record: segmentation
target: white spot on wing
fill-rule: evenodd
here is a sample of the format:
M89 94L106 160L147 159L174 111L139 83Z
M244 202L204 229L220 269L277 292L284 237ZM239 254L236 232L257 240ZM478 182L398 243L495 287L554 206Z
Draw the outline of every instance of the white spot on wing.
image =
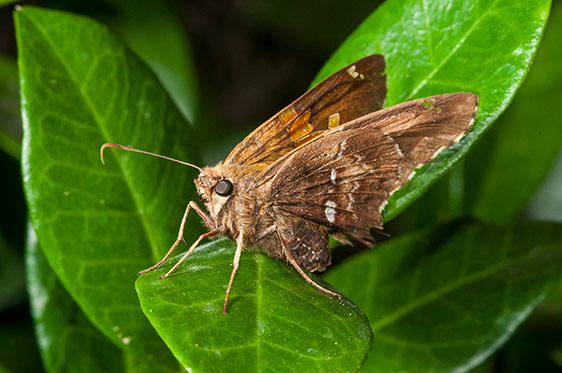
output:
M348 193L348 198L349 200L347 205L347 209L350 210L352 208L354 201L355 203L354 198L352 193Z
M359 74L356 70L356 69L355 65L353 65L347 69L347 73L353 78L357 78L359 75Z
M347 139L340 144L340 149L337 154L338 157L342 157L343 153L346 149L347 143Z
M403 152L402 152L400 147L399 147L398 143L395 143L395 147L397 152L401 157L403 156Z
M336 169L332 169L331 172L331 181L335 186L336 184Z
M382 212L386 206L390 198L397 190L401 188L400 184L399 186L398 186L394 189L390 191L388 196L386 200L380 205L379 209L379 213L383 213ZM415 175L415 172L411 172L413 173L409 176L413 176L414 173Z
M379 213L381 213L384 209L386 206L388 202L388 199L384 201L379 208Z
M330 223L334 223L335 221L335 216L336 212L334 208L336 207L336 203L332 201L327 201L325 205L326 205L325 211L325 215L327 219Z
M445 146L440 147L432 156L431 159L432 160L444 149L448 147Z

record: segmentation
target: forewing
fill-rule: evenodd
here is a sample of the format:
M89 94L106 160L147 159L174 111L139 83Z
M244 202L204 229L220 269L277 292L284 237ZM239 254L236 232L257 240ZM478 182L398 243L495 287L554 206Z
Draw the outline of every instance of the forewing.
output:
M384 102L386 91L385 61L382 55L372 55L357 61L333 74L314 87L255 130L236 146L225 160L224 164L240 164L264 169L279 158L328 130L380 109Z
M415 169L429 162L443 149L451 146L459 141L471 127L477 107L477 96L470 93L454 93L417 100L390 107L357 119L306 144L272 166L258 177L268 191L267 200L280 213L289 213L329 227L334 231L344 232L367 244L372 243L370 228L382 228L381 212L393 192L403 186L413 175Z

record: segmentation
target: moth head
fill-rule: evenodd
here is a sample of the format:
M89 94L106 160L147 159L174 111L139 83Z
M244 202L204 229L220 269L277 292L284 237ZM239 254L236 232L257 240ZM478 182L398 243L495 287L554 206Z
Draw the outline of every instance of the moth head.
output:
M227 203L235 191L235 186L231 177L227 169L220 164L214 167L206 167L201 170L201 172L195 182L199 198L205 205L212 218L216 217Z

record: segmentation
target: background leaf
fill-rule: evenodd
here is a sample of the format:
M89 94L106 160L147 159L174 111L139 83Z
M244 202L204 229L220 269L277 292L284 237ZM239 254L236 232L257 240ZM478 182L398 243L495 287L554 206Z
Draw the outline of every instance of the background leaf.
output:
M107 152L107 168L99 163L99 148L103 142L118 142L198 162L190 129L152 73L107 32L104 27L84 17L24 6L15 16L17 30L24 123L23 177L32 223L49 263L66 288L88 317L105 335L123 347L163 361L163 365L173 363L171 356L139 309L133 288L136 272L158 260L174 241L185 204L193 195L193 188L185 189L194 176L193 170L126 152ZM188 241L198 232L196 227L185 235Z
M219 240L203 246L190 256L186 266L181 267L167 279L159 279L179 257L171 261L158 270L140 276L136 284L143 311L183 366L201 371L216 371L243 372L268 370L309 372L330 371L355 371L361 366L371 346L372 336L367 320L363 312L347 299L340 300L321 293L305 282L291 267L260 252L247 252L243 253L231 294L228 315L223 315L222 310L225 291L232 269L231 265L236 243L228 240Z
M526 216L531 219L562 222L562 193L559 192L562 190L562 153L560 153L556 161L547 178L541 187L537 192L531 201L525 212Z
M12 3L14 3L17 1L15 0L0 0L0 7L8 5Z
M364 22L353 33L332 56L316 78L315 82L353 61L371 53L380 53L386 56L388 84L387 104L391 105L421 97L456 91L469 91L480 95L479 108L473 129L461 142L460 146L445 150L428 166L418 171L412 181L394 194L385 209L384 216L387 221L394 217L419 196L464 154L508 105L528 70L548 16L551 1L517 2L505 0L456 1L452 2L443 0L428 2L391 0L384 3Z
M548 290L559 281L562 273L562 225L542 223L519 223L504 225L486 225L474 222L461 221L431 228L385 242L375 250L360 254L332 269L324 278L339 288L359 305L368 315L374 334L374 345L363 371L375 372L420 371L429 372L466 371L480 363L500 346L543 298Z
M0 311L21 302L25 299L25 280L23 268L23 260L17 255L15 250L1 234L0 236Z
M105 19L112 29L125 39L130 47L150 66L167 89L176 105L182 113L193 125L196 121L198 112L198 88L196 72L191 53L191 47L184 28L178 16L178 11L172 8L170 2L160 1L111 0L110 2L117 8L114 16Z
M19 95L17 68L15 60L6 56L0 55L0 149L15 158L19 158L21 151L21 140L22 134L20 114L20 107L18 99Z

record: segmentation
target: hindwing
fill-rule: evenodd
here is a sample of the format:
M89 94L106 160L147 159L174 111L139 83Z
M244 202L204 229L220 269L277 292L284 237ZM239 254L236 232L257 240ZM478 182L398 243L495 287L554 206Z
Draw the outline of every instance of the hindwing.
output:
M333 231L346 233L367 244L372 244L370 228L382 228L381 212L394 191L402 187L413 175L415 169L431 161L441 150L457 143L471 127L477 108L477 95L462 92L436 96L412 101L384 109L361 117L323 135L297 149L265 170L258 178L258 182L267 185L267 202L273 205L278 212L288 213L328 227Z

